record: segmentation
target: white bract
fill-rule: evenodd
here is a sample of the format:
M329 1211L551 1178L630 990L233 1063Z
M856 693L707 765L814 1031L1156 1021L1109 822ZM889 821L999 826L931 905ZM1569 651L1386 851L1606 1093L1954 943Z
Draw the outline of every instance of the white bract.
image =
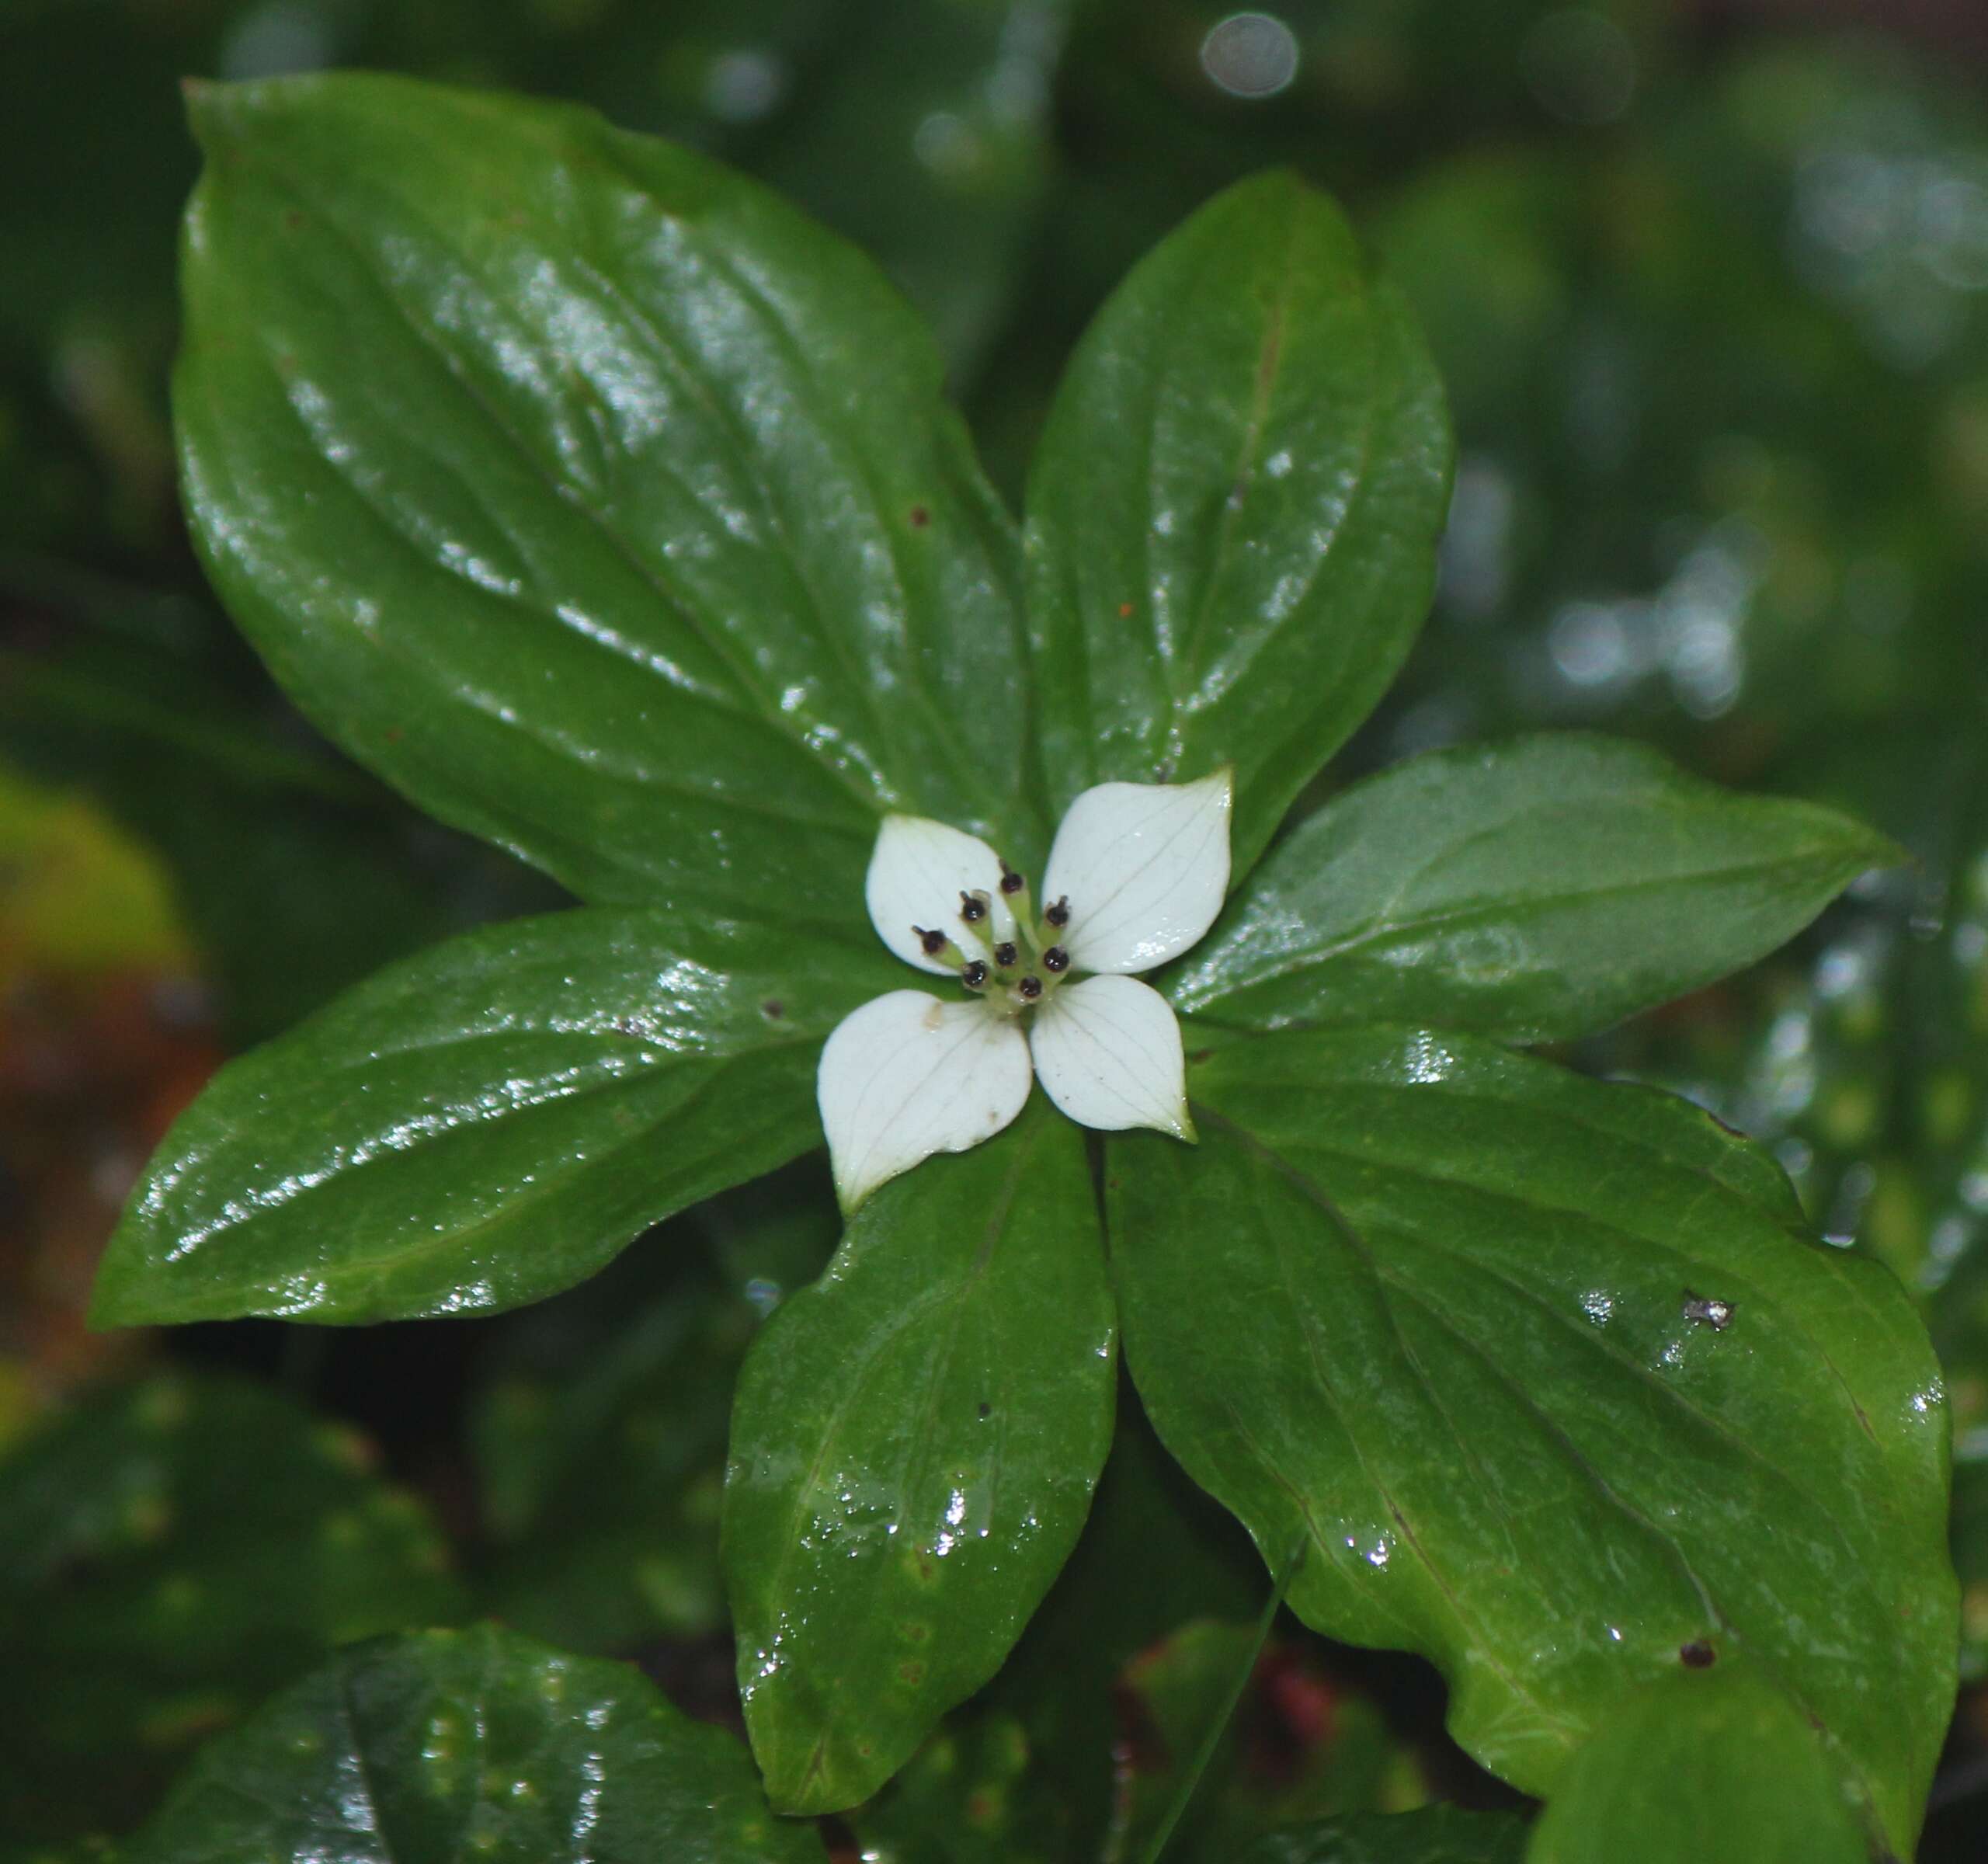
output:
M867 874L866 902L877 932L895 955L923 972L958 979L967 993L951 1001L909 988L877 998L843 1019L825 1043L818 1073L818 1097L841 1205L851 1212L878 1186L938 1152L962 1152L999 1132L1021 1112L1034 1076L1068 1117L1097 1129L1151 1127L1191 1141L1180 1031L1172 1007L1137 977L1195 944L1219 912L1229 878L1232 774L1227 770L1184 785L1101 784L1077 796L1061 823L1049 856L1039 917L1025 882L982 840L934 820L894 815L882 823Z

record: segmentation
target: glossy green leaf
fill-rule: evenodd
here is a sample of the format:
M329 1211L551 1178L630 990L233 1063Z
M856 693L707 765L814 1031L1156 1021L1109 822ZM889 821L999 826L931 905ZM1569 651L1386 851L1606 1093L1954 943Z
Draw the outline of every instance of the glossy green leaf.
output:
M1232 761L1238 772L1234 841L1239 874L1256 857L1298 791L1370 711L1393 677L1425 615L1448 498L1451 444L1439 384L1405 301L1372 276L1343 217L1324 196L1281 172L1242 183L1205 207L1135 268L1098 316L1071 362L1033 468L1028 495L1029 623L1048 784L1058 805L1098 781L1194 778Z
M492 1626L383 1640L348 1652L269 1703L248 1725L209 1746L127 1854L127 1864L204 1864L251 1858L309 1858L324 1864L440 1864L466 1857L516 1864L801 1864L824 1855L815 1829L773 1817L734 1737L683 1716L632 1666L569 1655Z
M1243 1855L1242 1864L1519 1864L1524 1856L1527 1829L1524 1820L1514 1814L1470 1812L1450 1806L1434 1806L1400 1814L1357 1814L1319 1821L1268 1834Z
M1707 1671L1680 1672L1639 1694L1614 1715L1566 1768L1524 1854L1527 1864L1589 1864L1602 1857L1619 1864L1705 1864L1705 1859L1746 1859L1746 1864L1865 1864L1872 1852L1819 1744L1798 1709L1743 1662Z
M1652 751L1611 739L1567 733L1441 752L1416 758L1354 787L1306 821L1248 879L1215 930L1174 975L1169 993L1180 1009L1252 1029L1389 1019L1469 1029L1518 1042L1565 1039L1592 1031L1741 968L1792 937L1858 873L1899 857L1885 840L1836 812L1802 802L1733 795L1682 773Z
M8 1838L64 1836L81 1815L99 1827L120 1825L141 1810L196 1741L233 1721L341 1642L454 1617L461 1604L436 1525L415 1498L379 1479L370 1445L349 1429L311 1416L273 1391L242 1379L167 1375L98 1396L49 1422L0 1460L0 1672L5 1673L6 1740L0 1744L0 1826Z
M822 1281L782 1306L749 1353L736 1399L724 1519L724 1546L748 1729L775 1804L795 1812L841 1809L867 1797L907 1759L943 1713L988 1680L1006 1654L1075 1543L1110 1440L1116 1332L1083 1133L1037 1097L1010 1131L967 1154L935 1158L887 1186L861 1207Z
M183 480L194 529L223 600L312 719L436 816L510 847L594 900L637 904L664 896L770 914L847 913L879 813L902 807L1001 835L1024 836L1016 547L940 388L930 334L862 257L752 183L678 147L619 132L573 109L347 75L197 89L191 108L207 165L188 215L184 266L187 334L175 385Z
M261 1313L336 1323L495 1309L544 1297L593 1273L649 1223L773 1167L819 1142L813 1080L820 1042L840 1017L888 982L893 966L867 934L849 944L676 914L587 909L488 928L444 944L382 972L287 1034L226 1067L171 1131L125 1215L100 1269L92 1313L97 1324L186 1321Z
M1265 1036L1221 1047L1189 1071L1198 1149L1114 1141L1107 1167L1113 1254L1131 1369L1159 1433L1191 1474L1239 1514L1273 1564L1301 1532L1312 1549L1288 1594L1291 1608L1329 1635L1427 1654L1449 1679L1454 1734L1482 1761L1527 1791L1548 1791L1569 1754L1627 1692L1699 1656L1750 1653L1826 1734L1896 1846L1910 1845L1953 1697L1955 1587L1945 1544L1948 1424L1943 1380L1909 1300L1885 1269L1809 1243L1785 1179L1770 1158L1690 1104L1644 1089L1601 1084L1463 1036L1378 1028Z

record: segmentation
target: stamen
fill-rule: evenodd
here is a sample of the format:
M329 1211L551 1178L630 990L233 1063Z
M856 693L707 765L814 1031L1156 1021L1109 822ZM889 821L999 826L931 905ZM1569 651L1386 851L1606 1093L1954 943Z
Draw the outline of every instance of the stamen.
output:
M1053 973L1060 974L1067 969L1070 962L1069 955L1062 946L1051 946L1042 953L1041 960L1044 968Z
M911 928L918 937L924 954L930 957L937 957L951 941L944 931L923 928L914 924Z
M1063 896L1045 909L1044 919L1050 926L1061 929L1069 923L1070 916L1070 908L1067 896Z
M1042 996L1044 987L1040 979L1031 975L1024 976L1020 979L1016 987L1019 995L1026 1001L1034 1002Z
M994 947L993 957L995 963L1002 969L1012 968L1018 961L1017 947L1012 942L1003 942Z
M1004 864L999 889L1003 895L1010 897L1021 891L1026 883L1021 875L1006 868Z
M989 975L989 967L985 961L977 959L968 962L963 968L961 975L962 982L968 989L978 990L987 982Z
M978 924L987 916L989 908L987 896L982 892L968 892L962 889L960 895L962 903L960 913L961 919L969 924Z

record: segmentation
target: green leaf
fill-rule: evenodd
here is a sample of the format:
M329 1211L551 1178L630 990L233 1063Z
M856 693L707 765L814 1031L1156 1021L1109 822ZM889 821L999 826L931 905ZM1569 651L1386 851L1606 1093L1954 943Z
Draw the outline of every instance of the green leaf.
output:
M1941 1373L1905 1293L1883 1268L1809 1243L1786 1181L1771 1159L1688 1104L1644 1089L1603 1085L1465 1036L1377 1028L1267 1036L1222 1047L1190 1071L1198 1149L1114 1140L1108 1160L1109 1217L1129 1362L1157 1429L1190 1473L1239 1514L1273 1564L1302 1532L1312 1549L1288 1596L1293 1610L1330 1636L1427 1654L1448 1676L1456 1738L1486 1765L1528 1791L1548 1792L1569 1754L1628 1691L1698 1658L1750 1654L1826 1732L1896 1848L1908 1849L1953 1699L1955 1587L1945 1544L1948 1419Z
M159 1376L61 1414L0 1461L0 1637L9 1709L0 1757L0 1799L11 1837L66 1836L81 1814L96 1826L121 1824L141 1811L196 1740L228 1723L341 1642L455 1616L461 1602L436 1526L413 1497L379 1480L370 1445L349 1429L313 1417L275 1393L247 1380L209 1375Z
M596 902L646 904L664 896L761 915L846 916L880 812L905 808L1006 838L1027 836L1013 536L940 390L940 365L929 332L863 257L763 190L704 158L568 108L347 74L195 90L191 113L207 162L186 221L185 345L175 383L182 474L193 527L223 600L311 718L434 815L513 848Z
M942 1714L992 1676L1072 1550L1110 1441L1116 1326L1082 1132L1037 1099L1009 1133L964 1155L933 1159L865 1202L822 1282L780 1309L749 1354L736 1400L724 1518L724 1545L748 1730L775 1804L788 1811L836 1810L864 1799L903 1764Z
M1836 812L1805 803L1731 794L1681 772L1650 750L1606 739L1567 733L1439 752L1414 759L1354 787L1304 822L1250 878L1169 988L1176 1007L1225 1024L1257 1029L1388 1019L1468 1029L1526 1043L1583 1035L1738 969L1787 940L1860 871L1901 857L1885 839Z
M1399 1814L1359 1814L1332 1818L1268 1834L1245 1855L1242 1864L1520 1864L1525 1854L1527 1824L1516 1814L1471 1812L1441 1804Z
M1451 445L1440 385L1405 301L1371 275L1344 220L1330 202L1289 175L1274 172L1242 184L1211 201L1138 266L1106 304L1077 350L1056 400L1030 480L1027 539L1030 635L1047 781L1058 805L1097 781L1197 777L1227 761L1237 767L1235 857L1239 874L1257 856L1299 790L1369 711L1392 679L1425 615L1448 498Z
M819 1043L838 1019L888 982L894 968L867 936L846 945L760 927L655 913L584 909L478 930L388 969L280 1038L225 1068L168 1135L113 1239L99 1275L91 1316L98 1325L182 1321L260 1313L337 1323L496 1309L542 1298L592 1275L647 1225L732 1184L766 1171L818 1142L813 1082Z
M126 1855L126 1864L197 1864L252 1857L314 1858L328 1864L437 1864L468 1855L501 1864L801 1864L823 1855L812 1827L783 1824L770 1812L735 1737L685 1717L631 1665L571 1656L492 1626L384 1640L349 1652L275 1699L248 1726L209 1746Z
M1743 1662L1708 1671L1677 1673L1635 1695L1611 1717L1567 1767L1524 1854L1527 1864L1588 1864L1604 1857L1621 1864L1695 1864L1708 1859L1746 1859L1746 1864L1865 1864L1871 1852L1815 1735L1793 1705Z

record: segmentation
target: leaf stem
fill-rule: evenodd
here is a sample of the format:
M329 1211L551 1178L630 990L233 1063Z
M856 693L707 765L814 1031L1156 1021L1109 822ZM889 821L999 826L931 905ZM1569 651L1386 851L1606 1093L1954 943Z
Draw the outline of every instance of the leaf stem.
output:
M1191 1800L1253 1673L1278 1610L1302 1563L1308 1538L1302 1533L1295 1540L1262 1611L1249 1650L1220 1709L1214 1716L1152 1838L1142 1855L1141 1864L1157 1864Z

